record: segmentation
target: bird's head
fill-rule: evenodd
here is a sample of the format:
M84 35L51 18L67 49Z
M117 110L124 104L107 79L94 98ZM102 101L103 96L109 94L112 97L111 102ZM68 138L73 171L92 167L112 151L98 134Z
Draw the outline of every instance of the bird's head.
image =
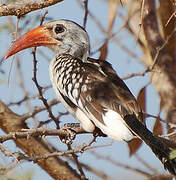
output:
M85 62L89 54L90 45L89 42L89 38L86 31L80 26L77 24L71 21L65 20L57 20L59 21L54 21L38 27L28 32L21 37L12 45L7 54L5 57L5 59L24 49L32 47L45 46L53 50L56 54L60 54L64 53L72 55L83 60Z

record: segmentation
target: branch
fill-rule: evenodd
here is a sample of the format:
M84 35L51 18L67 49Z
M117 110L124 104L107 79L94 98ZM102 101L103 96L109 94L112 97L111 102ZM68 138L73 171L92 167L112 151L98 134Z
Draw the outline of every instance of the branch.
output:
M42 111L47 110L46 106L44 104L43 106L39 106L32 110L32 111L25 114L21 116L21 120L25 121L27 119L31 117L33 117L38 113ZM55 99L51 101L48 103L48 105L50 108L54 105L58 104L59 102L59 101Z
M27 96L25 95L22 99L15 102L11 102L7 104L8 107L14 105L18 105L18 106L22 104L23 102L28 101L32 99L36 99L34 98L38 97L38 94L36 94ZM48 89L52 87L50 84L49 86L43 87L43 93L48 90Z
M4 142L8 140L12 140L10 139L16 140L18 138L28 138L32 137L49 136L56 136L69 137L70 135L69 131L66 131L68 130L64 128L60 129L56 129L42 128L35 128L31 129L21 129L20 132L10 132L9 134L0 136L0 143ZM79 128L74 128L74 133L79 134L84 134L89 132L86 132Z
M92 153L96 158L106 160L104 161L109 162L115 165L116 166L118 166L128 170L133 171L140 174L146 176L146 177L150 177L153 175L149 173L139 169L132 166L127 165L121 162L118 162L110 157L111 156L106 156L99 154L101 153L96 153L95 151L91 151L91 155Z
M136 73L132 73L128 75L127 75L121 79L126 80L133 77L140 76L145 76L146 74L146 73L150 72L150 69L149 68L147 69L142 72Z
M85 12L83 23L83 27L85 30L87 21L88 13L88 0L84 0Z
M45 8L49 6L51 6L59 2L64 1L62 0L37 0L39 1L33 0L22 0L17 2L8 4L0 4L0 16L15 16L20 17L25 15L26 14L36 10Z
M85 175L84 170L83 172L83 168L80 163L78 159L78 157L75 153L71 153L72 157L73 158L78 170L79 170L81 176L81 180L88 180ZM67 144L68 150L73 150L71 146L71 144Z
M87 144L85 144L82 146L78 148L68 150L64 152L56 152L50 153L46 154L48 153L41 155L36 155L28 157L25 157L26 160L33 161L35 162L39 160L47 159L51 157L62 156L69 154L82 153L87 150L89 146L90 146L96 141L96 137L93 137L91 141Z
M60 180L64 180L62 179L68 180L72 179L73 180L79 180L80 176L64 161L63 160L56 157L50 157L46 159L41 159L37 161L38 165L42 168L55 179ZM14 113L4 104L0 101L0 128L7 133L19 131L22 129L27 129L27 127L24 122L24 121L21 120L21 116L18 115ZM18 147L22 149L28 156L40 156L40 157L50 153L50 150L43 144L41 139L36 137L31 137L28 139L29 138L25 138L15 139L14 141Z
M115 180L115 179L106 174L107 173L103 170L99 170L98 167L94 167L90 166L87 164L80 162L78 163L82 166L81 167L85 169L91 173L95 174L95 175L100 177L100 179L107 180ZM67 155L66 154L66 158L74 163L73 159L69 156Z
M50 118L55 122L57 129L59 129L60 128L58 119L54 116L51 110L51 108L48 103L46 98L44 98L42 88L39 84L37 80L37 66L36 51L36 46L32 52L33 56L33 66L34 64L33 76L32 80L33 80L36 86L39 93L39 99L42 101L46 108L48 112Z
M155 1L151 1L147 0L145 2L145 9L143 23L144 32L148 47L150 55L151 55L152 63L156 70L160 72L161 73L152 73L152 81L155 86L157 91L161 98L161 103L162 111L164 108L166 115L166 122L169 123L176 124L175 116L176 98L175 96L176 92L176 86L175 67L174 57L170 56L167 49L167 44L169 40L169 39L173 38L173 34L174 36L176 32L176 29L172 29L174 30L164 39L166 40L163 39L160 33L158 21L156 11L157 13ZM171 128L168 124L168 133L172 132L176 129L175 128ZM173 139L171 140L176 140L176 135L169 138ZM167 96L167 100L166 102L166 98Z

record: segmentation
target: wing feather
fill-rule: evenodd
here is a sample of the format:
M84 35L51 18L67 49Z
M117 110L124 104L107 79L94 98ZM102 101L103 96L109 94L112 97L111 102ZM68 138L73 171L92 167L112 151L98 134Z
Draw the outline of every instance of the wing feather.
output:
M110 109L115 111L121 115L123 117L130 114L135 114L139 119L142 123L142 111L136 100L128 88L122 80L118 77L116 73L108 62L104 61L89 59L90 63L86 63L85 66L86 65L85 69L87 70L87 79L89 79L88 83L87 84L88 90L83 92L81 91L80 97L84 108L85 108L88 113L87 114L91 113L91 116L93 116L101 122L103 123L102 116L102 115L105 111L105 109Z

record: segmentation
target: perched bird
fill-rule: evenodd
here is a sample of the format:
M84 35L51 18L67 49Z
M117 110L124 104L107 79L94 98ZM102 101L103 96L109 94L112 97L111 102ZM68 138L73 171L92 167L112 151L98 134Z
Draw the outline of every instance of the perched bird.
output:
M45 46L53 50L56 55L52 60L49 67L50 73L50 77L54 89L59 99L70 113L79 121L83 129L88 132L93 132L97 126L104 134L113 139L119 141L124 141L128 142L134 138L137 137L143 140L151 149L164 165L165 168L172 174L176 175L176 161L175 156L171 156L175 150L170 147L163 141L146 128L146 127L142 122L142 112L141 108L128 88L122 80L121 80L108 62L100 60L96 60L88 57L90 49L89 38L87 33L80 25L68 20L58 20L46 24L36 28L26 33L13 44L6 56L5 59L14 54L24 49L32 47Z

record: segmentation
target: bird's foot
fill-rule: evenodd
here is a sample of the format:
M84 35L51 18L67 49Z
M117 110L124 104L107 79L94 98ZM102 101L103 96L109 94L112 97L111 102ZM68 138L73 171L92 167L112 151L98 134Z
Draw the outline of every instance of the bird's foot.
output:
M67 128L63 127L62 130L66 131L66 134L68 135L60 136L60 138L63 143L71 145L76 136L76 132L74 130Z
M60 136L60 138L62 142L70 145L70 143L71 145L76 136L76 129L79 128L80 128L80 123L66 123L68 124L64 124L64 127L63 125L62 130L66 131L67 132L66 134L68 135L64 136Z
M72 128L73 129L82 127L80 125L80 123L66 123L66 125L65 123L63 127L68 128Z
M107 135L102 132L98 127L96 127L93 133L93 136L96 137L100 136L101 137L107 137Z

